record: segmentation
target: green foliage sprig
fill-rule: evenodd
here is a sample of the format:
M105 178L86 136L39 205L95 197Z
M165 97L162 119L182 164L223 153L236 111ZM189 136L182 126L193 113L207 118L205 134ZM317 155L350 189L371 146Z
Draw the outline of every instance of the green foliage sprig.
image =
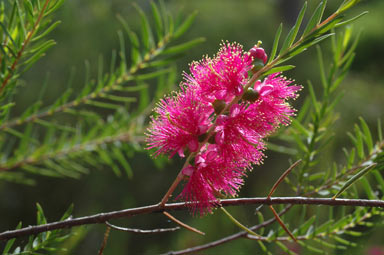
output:
M135 150L140 150L138 145L142 140L141 135L144 131L143 120L149 113L154 101L175 84L175 70L173 62L182 54L189 49L202 42L204 38L198 38L191 41L177 44L171 44L187 31L197 13L193 13L176 25L173 18L165 9L164 4L158 5L151 3L153 19L156 25L154 34L149 26L149 20L139 6L135 6L141 18L141 30L139 36L133 31L122 17L118 17L124 30L118 32L120 47L118 54L114 51L108 73L104 73L103 60L99 59L97 79L93 81L86 76L86 82L81 93L75 95L70 87L50 106L42 108L42 93L39 100L28 108L21 116L10 118L11 103L5 106L0 127L2 138L6 143L5 153L0 163L0 178L16 182L33 183L32 179L25 178L22 172L11 172L10 170L22 169L26 172L54 177L64 176L78 178L82 174L89 172L89 167L93 168L108 165L117 175L121 175L121 168L131 178L133 173L127 158L132 157ZM64 114L75 120L70 123L66 122L52 121L58 117L62 119ZM157 86L154 94L150 92L150 81L155 81ZM111 112L108 117L97 112L97 108ZM130 40L129 55L126 49L125 36ZM119 65L116 67L117 55L119 55ZM47 15L42 15L39 21L43 19Z
M196 15L195 11L178 24L167 10L163 2L150 4L152 15L150 20L138 5L134 5L140 18L140 32L133 31L123 17L118 17L124 30L117 32L121 50L112 52L110 66L105 69L103 58L99 59L96 78L92 79L86 74L85 83L81 92L76 95L70 87L51 105L43 106L44 93L19 116L13 116L12 109L17 102L13 100L23 73L36 63L55 43L46 37L60 22L53 19L54 12L63 4L64 0L24 0L1 4L2 15L0 19L1 38L0 137L1 145L0 180L34 184L27 173L56 177L79 178L91 169L106 165L119 177L123 172L132 179L135 170L129 165L136 151L140 151L149 113L156 101L176 83L175 59L204 40L199 38L186 42L174 43L189 29ZM360 118L348 135L353 145L351 149L344 149L346 160L327 164L322 161L326 150L334 138L333 127L339 116L335 109L343 94L340 88L354 59L360 33L355 34L350 24L367 12L362 13L348 20L344 20L344 13L356 4L358 0L344 0L333 14L322 20L327 1L321 1L310 17L306 25L302 27L307 5L303 5L296 21L279 47L283 26L278 27L268 62L260 70L256 71L245 89L253 85L256 80L268 74L293 69L294 65L280 65L326 39L331 39L331 63L328 69L321 48L317 47L320 76L320 85L307 81L309 95L291 125L280 132L269 143L270 149L290 156L292 160L302 159L302 163L289 175L283 178L295 196L290 198L255 198L247 204L279 204L279 216L297 240L297 245L306 252L317 253L337 252L357 246L352 237L361 237L367 228L372 228L384 214L380 208L384 197L384 159L382 129L379 121L377 135L373 135L364 119ZM21 228L21 223L16 230L0 233L1 238L8 239L26 234L30 236L26 245L14 247L17 240L11 239L5 244L3 254L34 254L55 252L69 235L63 228L96 223L107 223L111 219L183 208L185 204L161 204L87 216L74 219L70 217L72 206L57 223L48 223L41 208L38 204L37 225L29 228ZM256 211L259 224L248 228L233 217L237 225L247 230L207 244L169 253L178 254L203 250L243 237L257 241L261 252L268 254L276 247L289 254L295 254L290 245L291 236L276 224L276 218L263 219L268 213L260 206ZM243 199L223 200L223 206L246 204ZM172 186L165 196L166 201L173 190ZM310 208L313 204L329 206ZM228 107L237 102L237 97Z

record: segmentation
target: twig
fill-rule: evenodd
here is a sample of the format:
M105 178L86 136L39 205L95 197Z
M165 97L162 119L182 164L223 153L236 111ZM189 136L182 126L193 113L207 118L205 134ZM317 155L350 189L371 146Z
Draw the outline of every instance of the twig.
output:
M104 223L113 229L125 232L129 232L143 234L151 234L168 232L172 232L180 229L180 227L168 228L154 229L150 230L146 230L130 228L125 228L113 225L107 221Z
M278 186L291 171L303 160L300 159L297 161L288 168L280 177L275 183L271 189L270 193L269 193L267 198L271 198L272 194L274 193ZM271 204L269 207L273 213L276 220L280 225L292 239L296 242L297 242L297 240L293 234L292 234L288 228L281 219Z
M291 171L300 163L301 163L302 160L300 158L299 160L292 164L280 177L275 183L271 189L269 195L268 193L268 198L270 198L277 188L277 187Z
M106 230L104 234L104 238L100 249L98 255L103 255L103 252L105 248L109 235L111 227L107 226Z
M245 231L248 232L249 235L257 236L261 236L259 235L242 224L229 213L225 208L221 207L220 209L233 221L236 225Z
M170 219L181 226L192 232L194 232L201 235L205 235L205 233L184 223L177 219L167 212L164 211L163 214L167 216Z
M52 230L69 228L71 227L92 224L103 224L108 220L158 212L180 210L188 210L188 203L184 202L174 203L166 204L162 208L158 204L128 209L103 213L60 221L51 223L23 228L15 230L7 231L0 233L0 240L5 240L22 236L31 235L40 233ZM338 198L334 200L330 198L319 198L297 197L275 197L271 198L263 197L256 197L252 198L246 198L226 199L220 200L222 206L258 205L263 204L267 205L284 204L317 205L340 206L350 206L373 207L377 207L384 208L384 200L351 199L342 199Z
M296 242L297 242L297 241L296 237L292 234L288 228L283 222L271 204L269 207L273 213L276 220L289 236Z

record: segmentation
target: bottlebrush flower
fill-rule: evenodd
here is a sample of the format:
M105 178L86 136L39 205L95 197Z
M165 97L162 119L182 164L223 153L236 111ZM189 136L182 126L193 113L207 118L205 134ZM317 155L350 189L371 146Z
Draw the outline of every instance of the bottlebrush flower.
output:
M189 202L188 204L194 213L197 209L201 215L211 211L214 206L220 204L216 196L235 196L238 190L243 183L243 179L244 171L237 166L235 162L229 161L218 154L217 149L215 145L209 145L206 149L195 157L194 167L190 165L183 169L183 173L190 178L179 196Z
M149 131L147 140L149 145L148 149L157 148L155 155L164 154L170 154L170 158L176 153L178 153L180 157L184 157L184 150L188 148L190 152L195 152L198 148L199 143L198 138L207 131L212 121L210 117L214 109L209 105L203 103L196 93L196 90L191 87L187 88L182 87L182 91L160 101L160 102L155 110L157 117L152 117L152 123Z
M294 85L288 86L293 82L290 80L288 80L284 77L280 76L279 77L280 73L275 73L268 76L263 82L257 81L254 86L255 91L257 91L259 95L259 99L255 104L251 106L256 111L262 112L265 117L269 123L271 123L275 126L282 124L288 125L290 123L289 116L293 115L295 111L287 102L287 99L294 99L298 96L297 92L303 87Z
M212 102L216 99L219 100L224 100L229 103L234 97L243 93L243 86L248 82L248 72L251 68L253 59L247 52L244 52L242 46L234 43L232 44L226 43L228 44L223 44L216 56L212 59L208 57L199 62L193 62L190 68L191 76L186 76L187 80L185 85L191 84L189 83L196 84L200 89L201 97L205 100Z
M235 196L243 182L243 178L252 165L261 163L264 156L265 144L264 139L273 132L282 124L287 125L290 121L289 117L294 114L294 109L288 104L286 100L296 98L301 86L289 85L293 82L283 77L278 73L270 75L262 81L258 81L244 93L244 87L249 81L248 73L252 67L253 59L258 58L266 63L266 55L263 49L258 46L245 53L239 44L223 44L215 58L206 57L201 62L193 62L190 67L191 75L184 74L184 81L181 85L181 91L160 101L155 111L156 115L152 120L147 134L148 149L157 148L155 155L168 154L172 157L176 152L183 158L185 149L192 153L190 159L194 162L189 164L181 171L188 181L179 197L185 199L194 211L198 210L201 215L212 211L213 207L219 203L218 196ZM237 95L242 99L232 102ZM201 144L207 140L210 144Z

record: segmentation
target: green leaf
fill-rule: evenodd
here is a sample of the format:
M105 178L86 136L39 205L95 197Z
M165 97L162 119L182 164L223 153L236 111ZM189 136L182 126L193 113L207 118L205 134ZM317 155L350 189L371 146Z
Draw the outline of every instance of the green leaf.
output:
M103 108L115 110L119 108L120 107L121 107L120 105L103 102L90 100L88 100L87 99L86 104L101 108Z
M34 53L30 58L23 62L23 64L27 66L25 66L23 71L25 71L29 69L37 60L41 58L48 49L57 44L56 43L54 40L50 40L48 41L47 41L43 44L37 48L32 50L31 53Z
M60 221L65 221L65 220L70 218L73 211L74 206L73 202L65 212L61 218Z
M47 223L46 218L45 218L43 210L40 204L38 203L36 203L37 213L37 223L38 225L45 224Z
M155 78L170 72L171 69L169 68L165 69L162 69L152 72L144 74L137 75L133 77L136 81L142 81Z
M337 197L347 189L358 180L365 175L374 168L377 164L375 163L366 167L353 176L346 182L344 184L341 188L332 198L333 199L335 199Z
M307 137L311 136L310 135L310 132L298 121L296 119L292 119L292 123L291 123L294 128L299 131L299 132Z
M6 244L4 248L2 253L5 254L7 254L9 252L13 245L16 240L16 238L12 238L14 239L10 239ZM20 222L19 222L16 228L16 230L21 228L22 227L22 223Z
M160 12L156 4L152 1L150 2L153 15L155 23L155 29L158 40L159 41L161 41L163 38L164 29L163 26L163 21L162 21Z
M368 150L370 153L373 149L373 141L371 133L367 124L362 117L359 117L360 122L362 127L364 136L364 140L368 148Z
M229 213L224 207L220 207L220 208L229 218L232 222L240 228L245 231L249 234L255 236L260 236L253 231L242 224Z
M293 69L294 68L296 67L293 65L283 65L285 66L280 66L272 68L266 72L262 74L264 75L265 75L265 76L273 73L282 72Z
M176 39L180 37L182 35L189 29L196 17L198 12L196 11L193 12L187 17L181 25L177 27L175 33L173 34L173 38Z
M316 219L316 216L314 215L311 217L305 222L301 224L300 225L299 231L300 235L302 234L306 234L305 235L308 236L310 235L305 233L307 233L309 229L312 225Z
M362 159L363 159L365 155L364 150L364 145L362 133L358 125L355 124L354 129L355 127L355 145L357 149L357 153L361 160Z
M118 161L123 167L125 170L128 177L131 178L133 177L133 173L132 169L130 165L121 151L116 147L114 147L112 151L115 157Z
M336 241L342 244L349 246L356 247L356 244L347 240L344 239L336 235L332 235L331 237Z
M286 254L294 255L298 255L298 254L291 250L283 243L279 241L275 241L275 242L285 253Z
M286 61L299 54L306 50L310 47L324 40L333 35L335 35L333 33L329 33L318 37L315 37L309 40L304 41L303 43L296 47L291 49L285 54L281 56L281 60L280 60L275 64L279 64Z
M324 68L324 64L323 60L322 53L320 46L317 45L316 50L317 48L318 58L319 68L321 80L323 87L326 88L328 87L328 85L326 77Z
M132 31L129 27L126 21L119 15L117 15L117 17L123 26L124 29L127 34L130 41L132 45L130 49L131 51L131 56L132 64L133 66L140 62L141 58L141 56L139 51L140 45L139 40L135 32ZM125 44L121 43L121 47L124 47L124 45ZM121 37L123 36L119 36L119 38ZM124 54L126 53L124 52L123 52Z
M326 6L327 1L323 1L321 2L320 2L307 24L304 30L303 35L304 36L311 32L315 27L316 25L320 23L323 14Z
M52 6L51 4L49 9L45 11L44 16L46 16L52 13L58 9L64 2L66 0L57 0L57 2L56 0Z
M136 97L120 96L113 95L104 93L100 95L102 96L100 97L106 98L113 101L122 102L135 102L137 101Z
M199 44L205 41L205 38L200 37L192 40L185 43L180 44L175 46L169 47L162 52L162 54L178 54L182 53Z
M366 177L365 177L361 179L361 183L368 198L369 199L374 200L372 199L377 199L377 196L376 196L374 191L373 191L371 186Z
M37 167L30 165L24 165L22 166L23 170L24 170L31 173L45 176L52 177L62 177L61 175L55 172L50 169L43 168Z
M298 16L294 26L292 28L288 34L280 50L280 55L286 51L293 43L297 35L298 31L300 27L307 7L307 2L305 2Z
M110 167L111 167L114 172L116 176L120 177L121 176L121 172L119 168L117 166L113 161L106 151L103 150L99 150L97 151L100 157L100 159Z
M57 21L52 24L40 34L36 36L34 36L31 40L32 42L35 41L39 40L44 37L57 27L61 22L62 21Z
M327 221L321 225L317 227L316 228L313 234L313 236L317 236L322 233L327 232L329 232L334 222L334 218L333 220L331 215L330 218L329 216L330 220Z
M348 25L349 24L355 21L365 15L368 14L368 11L364 11L364 12L348 20L341 22L337 23L335 26L335 28Z
M154 47L154 42L152 33L151 28L149 24L149 22L145 14L141 8L136 4L134 3L133 5L139 13L141 20L141 31L142 41L144 46L146 50L149 50Z
M308 82L308 87L312 104L315 109L315 113L318 114L319 114L320 110L319 105L317 101L315 93L313 87L312 83L309 80Z
M344 0L344 1L340 6L336 12L338 14L339 14L343 12L344 12L352 7L357 4L360 0Z
M324 250L320 249L317 248L304 242L304 241L299 240L298 243L302 246L309 250L313 255L313 253L324 254L325 252Z
M279 26L279 27L275 35L275 36L271 52L268 63L269 63L273 60L275 56L277 51L278 45L282 30L282 24L283 26L282 22Z

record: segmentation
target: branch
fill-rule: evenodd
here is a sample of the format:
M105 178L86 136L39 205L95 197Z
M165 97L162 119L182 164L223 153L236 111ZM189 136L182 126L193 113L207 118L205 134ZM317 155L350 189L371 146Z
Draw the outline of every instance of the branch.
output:
M103 213L60 221L41 225L33 226L15 230L7 231L0 233L0 240L5 240L22 236L37 234L48 231L59 229L63 229L77 226L93 224L103 224L109 220L114 219L134 216L137 215L178 210L184 210L188 209L188 202L182 202L178 203L172 203L163 205L158 204L122 210ZM258 205L259 204L271 205L280 204L318 205L339 206L351 206L374 207L384 208L384 200L349 199L316 198L300 197L276 197L272 198L262 197L257 197L253 198L224 199L220 201L222 207L223 206Z

